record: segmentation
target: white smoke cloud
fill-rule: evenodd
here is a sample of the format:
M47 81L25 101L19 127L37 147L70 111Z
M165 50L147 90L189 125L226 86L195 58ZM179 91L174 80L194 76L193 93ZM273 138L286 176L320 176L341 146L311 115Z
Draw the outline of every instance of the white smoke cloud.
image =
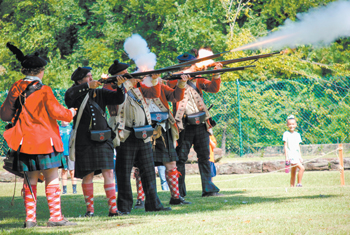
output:
M274 50L279 50L285 47L294 47L301 44L305 45L310 44L317 46L323 46L328 44L341 37L350 37L350 1L338 1L336 2L332 2L325 6L312 9L305 13L297 14L298 20L294 22L289 19L286 20L279 30L274 32L267 36L260 39L255 43L253 43L234 49L234 51L247 49L270 48Z
M133 59L134 60L137 67L138 67L138 71L144 71L153 70L156 64L156 56L154 53L150 52L150 50L147 45L147 42L141 36L137 34L133 34L133 35L125 40L124 47L125 52L128 54L129 58Z

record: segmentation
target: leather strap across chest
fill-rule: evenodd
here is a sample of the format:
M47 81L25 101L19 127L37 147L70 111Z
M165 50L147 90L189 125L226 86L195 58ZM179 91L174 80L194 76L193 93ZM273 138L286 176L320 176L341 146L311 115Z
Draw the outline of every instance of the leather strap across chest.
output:
M210 115L208 110L202 98L198 92L194 90L191 86L187 85L186 84L186 88L183 100L179 102L178 108L175 117L175 119L178 123L179 128L181 129L185 128L183 127L182 118L186 110L186 107L191 95L191 93L192 94L194 101L199 111L205 111L206 113L206 120L210 118Z
M146 114L146 117L148 125L151 125L152 121L151 122L151 117L149 109L147 104L141 92L140 88L133 88L128 91L129 95L131 91L132 96L134 96L134 98L133 98L138 105L143 109L145 114ZM119 112L120 118L118 129L125 129L125 104L123 104ZM141 115L139 114L134 114L137 115ZM135 100L136 99L138 100Z

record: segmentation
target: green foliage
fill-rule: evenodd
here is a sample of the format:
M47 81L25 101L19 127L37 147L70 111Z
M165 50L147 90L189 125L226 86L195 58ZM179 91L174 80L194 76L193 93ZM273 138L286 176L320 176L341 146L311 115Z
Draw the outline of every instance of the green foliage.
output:
M219 94L204 93L204 97L207 104L215 104L211 111L217 125L214 129L214 134L218 140L218 144L228 152L239 153L240 145L239 147L240 139L243 143L243 154L256 152L263 147L282 145L282 133L287 130L285 121L288 115L292 114L296 116L298 124L298 131L302 134L303 144L319 144L345 142L350 141L350 123L348 117L350 114L349 99L350 85L348 78L334 77L336 78L318 79L303 79L291 81L284 81L272 80L264 82L240 82L238 87L236 82L223 82ZM239 108L241 113L241 120L239 120ZM240 138L239 125L241 125L241 136ZM238 91L240 98L238 101Z
M133 64L123 50L123 42L133 33L138 33L147 41L150 48L157 56L157 68L168 66L176 63L175 59L178 54L189 51L193 48L211 47L215 53L238 47L254 41L258 38L266 35L269 30L274 30L288 18L296 20L297 14L330 2L317 0L309 1L256 0L250 1L208 0L183 0L179 1L165 0L138 0L124 1L114 0L110 1L104 0L93 1L87 0L65 0L61 1L45 0L32 1L26 0L2 0L0 4L0 32L2 36L0 40L0 87L7 90L12 83L23 76L19 73L20 65L4 45L10 40L26 54L37 51L50 62L44 81L50 86L68 88L71 83L69 77L76 67L82 65L92 66L96 75L106 71L115 58ZM223 79L228 80L240 79L245 80L294 79L302 77L314 78L331 75L336 76L348 76L350 65L350 58L349 39L342 38L325 48L317 48L301 45L295 52L274 58L260 60L254 69L225 74ZM269 50L255 52L247 51L227 54L225 59L240 57L269 52Z

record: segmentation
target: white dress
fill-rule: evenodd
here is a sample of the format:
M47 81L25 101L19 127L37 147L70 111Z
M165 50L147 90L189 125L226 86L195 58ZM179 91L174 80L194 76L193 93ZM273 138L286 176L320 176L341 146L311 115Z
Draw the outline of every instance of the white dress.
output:
M292 164L296 164L300 163L301 156L299 143L300 144L302 142L300 134L298 132L294 132L292 133L288 131L285 131L283 135L283 141L287 143L287 149L286 147L287 155L287 156Z

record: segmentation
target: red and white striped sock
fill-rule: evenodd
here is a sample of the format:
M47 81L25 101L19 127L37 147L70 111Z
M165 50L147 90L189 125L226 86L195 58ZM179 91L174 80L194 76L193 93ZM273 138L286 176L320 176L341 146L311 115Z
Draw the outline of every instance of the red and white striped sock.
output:
M87 211L94 213L94 207L93 190L93 183L88 183L90 184L82 184L83 196L84 194L85 202L87 207Z
M64 220L63 219L61 212L61 208L60 193L61 192L59 184L53 184L51 185L47 185L46 188L46 195L48 203L50 213L50 217L49 221L53 221L55 222Z
M36 207L37 189L37 185L31 185L35 200L35 202L29 188L30 187L26 184L23 185L24 197L24 201L26 212L26 222L29 221L36 222Z
M166 173L166 179L170 189L171 193L171 197L177 199L179 198L179 191L178 180L180 173L181 172L177 171L177 167L175 167L175 168L171 170L167 170Z
M115 183L110 183L112 184L105 184L104 187L107 198L108 198L109 212L114 213L118 212L117 211L116 199L115 192Z
M137 199L142 199L140 200L144 201L144 196L145 196L141 180L141 177L139 171L137 171L139 170L135 171L134 175L136 180L137 194Z

